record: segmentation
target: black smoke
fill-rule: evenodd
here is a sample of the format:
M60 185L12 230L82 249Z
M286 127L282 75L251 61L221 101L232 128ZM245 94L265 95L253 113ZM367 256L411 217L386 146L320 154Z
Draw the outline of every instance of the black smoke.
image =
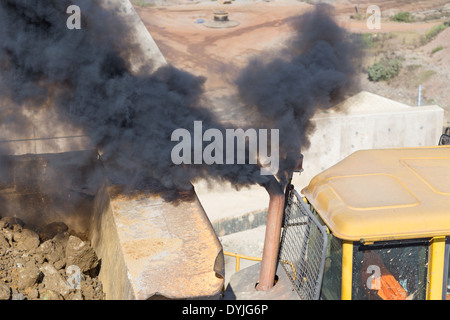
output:
M317 4L312 11L296 17L292 22L293 35L284 46L277 51L266 55L260 55L251 60L247 67L243 70L237 78L236 83L239 89L239 94L244 106L258 114L258 122L269 128L278 128L280 132L280 170L278 175L280 180L285 182L292 171L297 165L301 150L309 147L309 135L314 131L314 126L311 120L316 111L330 109L357 89L356 76L361 54L357 40L336 23L332 6L324 4Z
M132 72L132 63L139 46L127 22L114 10L104 10L100 0L50 0L1 0L0 5L0 123L9 123L26 132L33 120L32 114L43 108L54 108L59 119L72 123L83 129L93 143L102 153L102 159L107 166L110 178L117 183L135 185L150 180L166 188L185 190L191 188L191 182L199 178L229 181L237 187L268 182L272 178L261 175L259 165L174 165L171 160L171 151L176 142L171 142L171 133L178 128L192 129L194 121L202 120L204 129L216 128L224 132L225 128L208 109L203 98L205 79L168 65L157 69L151 64ZM331 20L329 10L319 5L315 11L300 17L294 26L298 33L276 59L268 61L262 58L253 60L237 80L240 90L240 98L247 108L256 108L255 119L248 119L248 127L280 129L282 159L279 177L282 181L293 168L301 148L308 145L307 136L311 128L310 120L317 108L328 108L351 87L353 49L346 33ZM82 30L68 30L66 8L71 5L79 5L82 15ZM57 120L47 126L59 125Z
M172 163L170 155L174 145L171 141L171 133L178 128L192 129L195 120L203 120L203 126L225 130L202 105L204 78L198 77L168 65L153 71L154 66L146 65L136 72L132 72L131 60L138 50L138 46L129 26L114 10L106 10L95 0L54 1L6 0L0 3L0 60L1 66L0 85L2 112L0 116L0 122L14 121L21 130L26 131L33 119L27 113L29 109L36 110L53 106L61 120L69 120L85 130L94 145L100 149L111 178L117 183L135 185L150 179L167 188L190 189L190 181L200 178L226 179L237 186L258 182L264 182L266 178L260 176L258 167L253 165L225 166L211 166L199 165L177 166ZM78 5L82 13L82 30L66 29L67 7L73 4ZM47 126L58 125L56 121Z

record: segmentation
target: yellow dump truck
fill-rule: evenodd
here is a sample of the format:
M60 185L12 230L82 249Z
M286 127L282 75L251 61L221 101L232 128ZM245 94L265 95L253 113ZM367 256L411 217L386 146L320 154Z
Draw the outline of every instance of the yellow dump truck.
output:
M447 299L450 295L449 279L450 219L450 146L429 147L358 151L313 178L307 187L299 192L292 186L287 192L277 272L278 281L268 293L252 292L241 282L238 286L236 280L245 281L245 276L236 275L236 279L231 279L229 291L237 298L275 298L283 292L282 298L308 299L401 300ZM286 295L290 287L297 295Z

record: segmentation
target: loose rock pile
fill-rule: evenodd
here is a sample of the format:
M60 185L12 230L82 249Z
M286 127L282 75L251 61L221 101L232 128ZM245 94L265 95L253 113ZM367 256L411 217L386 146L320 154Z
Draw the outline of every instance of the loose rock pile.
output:
M39 229L27 227L22 220L12 217L2 217L0 221L0 300L104 300L102 285L98 279L99 263L98 257L88 242L69 232L67 225L59 222L49 224Z

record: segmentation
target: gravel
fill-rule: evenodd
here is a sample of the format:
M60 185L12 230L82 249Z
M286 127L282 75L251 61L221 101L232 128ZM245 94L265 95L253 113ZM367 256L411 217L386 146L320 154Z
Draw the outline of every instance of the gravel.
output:
M68 226L61 222L55 222L38 229L27 226L25 222L20 219L12 217L2 217L0 221L0 300L104 300L102 285L98 278L99 267L99 260L94 250L87 241L70 232Z

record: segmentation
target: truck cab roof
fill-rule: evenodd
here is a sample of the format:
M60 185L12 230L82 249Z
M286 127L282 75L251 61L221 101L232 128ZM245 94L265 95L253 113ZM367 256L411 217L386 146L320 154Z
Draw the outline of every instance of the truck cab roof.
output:
M407 148L357 151L338 163L314 177L308 186L302 190L303 194L335 236L344 240L357 241L376 241L419 238L450 235L450 146Z

